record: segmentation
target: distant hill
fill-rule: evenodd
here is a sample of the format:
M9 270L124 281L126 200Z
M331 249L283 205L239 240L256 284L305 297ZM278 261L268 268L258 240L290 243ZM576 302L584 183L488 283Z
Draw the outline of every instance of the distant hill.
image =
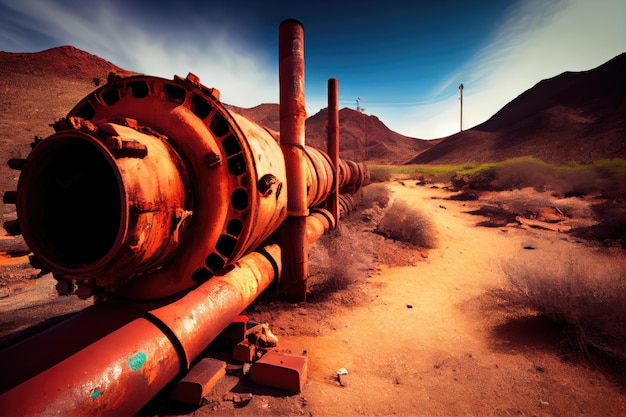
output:
M340 136L340 153L343 158L359 161L367 161L385 164L385 163L396 164L405 162L408 155L422 152L432 147L437 141L430 141L403 136L391 130L375 116L365 114L361 112L347 108L342 108L339 112ZM308 144L324 149L326 148L327 132L328 109L324 108L316 114L308 118L306 122L306 138Z
M11 53L0 51L0 108L2 112L0 119L0 193L15 190L19 172L9 169L5 162L10 158L26 157L31 150L29 145L36 134L44 137L54 133L50 124L67 114L78 101L99 86L105 83L110 72L115 72L122 75L132 73L96 56L70 46L63 46L35 53ZM1 205L0 214L12 209L10 205Z
M512 101L484 123L472 129L441 139L427 141L404 136L392 131L377 117L346 108L340 110L340 147L343 158L380 163L455 163L496 161L514 157L531 155L550 162L589 162L603 158L626 157L626 54L622 54L594 70L574 73L568 72L541 82ZM105 82L110 71L126 76L134 74L94 55L70 46L64 46L35 53L16 53L0 52L0 104L2 115L0 119L0 192L15 190L19 172L10 170L2 160L28 156L34 135L47 136L53 133L50 124L62 117L83 97ZM225 104L230 111L237 112L275 132L279 131L279 104L264 104L248 109ZM326 141L327 109L323 109L306 120L307 143L324 149Z
M0 75L3 77L20 74L38 77L47 77L69 79L76 81L88 81L92 83L105 83L108 73L112 71L120 75L132 75L137 73L125 70L97 56L71 46L62 46L34 53L11 53L0 51Z
M243 108L227 104L224 105L228 110L242 115L247 118L254 121L259 124L276 132L280 132L280 123L279 104L261 104L252 108Z
M340 152L342 158L360 161L367 161L385 164L399 164L405 162L408 155L413 155L430 148L439 141L429 141L407 137L392 131L375 116L369 115L347 108L339 110L340 138ZM226 105L227 109L240 114L276 132L280 132L279 104L262 104L249 109ZM328 109L326 108L306 119L306 144L326 150Z
M445 138L435 146L411 159L408 163L425 164L443 164L473 162L498 161L521 156L535 156L547 162L560 163L590 163L599 159L626 158L626 53L623 53L593 70L578 72L567 72L540 82L514 99L481 125Z
M67 114L79 100L106 82L109 72L124 76L137 74L119 67L97 56L70 46L62 46L34 53L12 53L0 51L0 106L2 113L0 120L0 193L15 190L19 173L9 169L4 161L10 158L26 157L30 151L30 145L35 135L46 137L54 132L49 125ZM407 156L414 155L437 143L409 138L390 131L378 118L343 108L340 112L340 134L342 157L362 161L366 159L382 163L403 163ZM225 104L229 111L237 112L275 132L280 132L279 104L264 104L248 109ZM325 149L326 135L326 109L306 120L307 143ZM10 210L10 206L1 205L0 214Z

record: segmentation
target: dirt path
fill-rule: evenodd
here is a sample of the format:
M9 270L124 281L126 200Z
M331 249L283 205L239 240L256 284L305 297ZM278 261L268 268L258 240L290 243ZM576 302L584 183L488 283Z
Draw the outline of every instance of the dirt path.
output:
M535 313L502 296L508 280L501 267L510 258L546 257L556 248L563 252L580 245L561 233L534 229L476 227L481 218L470 214L480 203L448 200L450 191L395 182L388 184L396 200L418 209L428 218L437 234L437 247L426 252L404 248L366 230L365 223L353 222L350 231L337 238L324 236L327 255L320 251L312 252L312 263L348 265L349 278L326 289L325 295L317 286L307 303L257 302L246 312L253 320L268 322L280 341L278 348L300 354L305 350L309 364L307 382L302 393L294 395L253 385L235 374L224 377L206 404L198 409L180 409L159 398L140 415L234 416L247 417L263 415L346 416L626 416L626 383L617 383L585 361L564 352L551 326ZM7 325L17 326L17 313L10 302L33 303L31 291L0 298L0 313ZM250 403L235 406L222 395L229 392L254 394ZM52 309L57 308L47 299L52 284L37 280L40 297ZM347 378L339 384L336 373L340 367L348 370ZM392 251L401 262L387 262ZM351 216L364 216L358 211Z
M413 266L384 268L348 291L362 291L364 300L334 309L307 303L281 312L257 314L257 319L268 319L280 338L280 347L296 353L306 350L309 357L308 379L303 393L288 400L267 396L255 397L246 408L234 410L200 409L194 415L237 415L390 416L611 416L626 415L626 395L601 373L582 362L572 361L562 355L548 325L531 312L512 311L506 301L498 297L498 290L507 285L500 261L524 251L531 243L537 253L544 247L555 245L575 245L554 234L512 228L502 229L475 227L478 218L467 213L472 203L443 200L449 193L438 189L391 184L396 199L402 200L430 215L438 233L438 247L430 251L427 259ZM340 367L348 370L348 386L340 386L335 373Z

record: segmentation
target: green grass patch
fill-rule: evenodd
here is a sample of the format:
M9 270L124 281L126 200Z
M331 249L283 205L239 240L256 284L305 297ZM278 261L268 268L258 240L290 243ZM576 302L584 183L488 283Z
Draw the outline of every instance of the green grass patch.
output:
M495 189L509 189L522 188L528 186L534 187L555 186L564 192L569 192L565 188L580 189L585 192L593 188L607 189L619 182L626 179L626 160L620 159L599 160L591 164L570 163L566 164L551 164L534 157L520 157L497 162L436 165L368 165L371 173L373 182L381 182L388 181L394 178L411 179L426 179L439 182L446 182L456 175L471 177L483 174L488 174L495 179L493 185Z

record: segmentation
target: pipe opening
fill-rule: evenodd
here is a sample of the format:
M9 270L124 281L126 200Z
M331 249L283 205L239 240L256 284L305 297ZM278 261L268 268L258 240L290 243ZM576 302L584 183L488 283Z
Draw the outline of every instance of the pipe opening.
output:
M199 118L203 120L209 115L213 108L207 100L202 97L198 95L194 95L192 99L191 109L194 114Z
M231 236L225 234L221 235L216 244L216 250L222 255L227 258L231 256L235 249L237 244L237 239Z
M210 124L210 128L213 133L216 137L221 137L227 134L230 129L229 124L222 114L217 113L213 120L212 120Z
M237 237L238 237L243 229L243 223L238 219L231 219L228 223L226 227L226 232L231 235Z
M235 135L232 134L222 140L222 146L227 157L229 157L239 153L242 151L241 147L236 138Z
M131 89L133 97L138 98L145 98L149 93L149 88L148 84L144 81L136 81L132 82L128 82L128 87Z
M245 157L241 154L232 157L228 159L228 168L230 173L236 176L238 176L246 172Z
M205 260L205 264L211 271L216 272L214 271L219 271L223 268L225 264L225 260L220 256L216 253L212 253L207 256Z
M90 120L94 117L96 113L91 103L87 102L76 112L76 115L81 118L85 120Z
M246 190L242 189L237 189L232 193L230 201L233 207L238 210L245 210L248 206L248 194Z
M211 271L210 271L205 268L199 268L192 273L192 281L196 283L202 282L206 280L212 276L213 275Z
M101 93L101 97L103 101L104 101L106 105L110 106L117 102L120 98L120 93L119 88L115 87L116 88L111 88L106 90Z
M184 103L186 97L186 93L184 89L173 84L164 84L164 89L167 99L175 103L180 104Z
M24 204L25 216L23 224L29 231L36 249L46 258L52 262L69 266L86 264L99 260L109 252L115 242L121 227L121 196L116 173L103 152L94 144L78 137L59 137L48 143L42 142L43 147L29 166L29 172L24 172L27 183L22 188L26 193Z

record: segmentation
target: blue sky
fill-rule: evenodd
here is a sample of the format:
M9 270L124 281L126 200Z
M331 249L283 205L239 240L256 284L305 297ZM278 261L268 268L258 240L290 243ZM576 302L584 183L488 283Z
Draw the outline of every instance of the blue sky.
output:
M486 120L508 102L541 80L566 72L592 69L626 50L626 0L577 0L379 1L295 1L285 4L281 1L221 1L43 0L0 0L0 50L11 52L34 52L62 45L71 45L106 59L126 69L167 78L192 72L199 76L203 84L219 89L224 103L245 107L278 102L278 27L283 20L294 17L303 23L305 32L306 110L311 116L327 105L327 79L338 78L340 107L356 108L356 98L367 114L375 115L391 129L404 135L426 139L446 136L459 131L459 84L464 83L463 127L469 128Z

